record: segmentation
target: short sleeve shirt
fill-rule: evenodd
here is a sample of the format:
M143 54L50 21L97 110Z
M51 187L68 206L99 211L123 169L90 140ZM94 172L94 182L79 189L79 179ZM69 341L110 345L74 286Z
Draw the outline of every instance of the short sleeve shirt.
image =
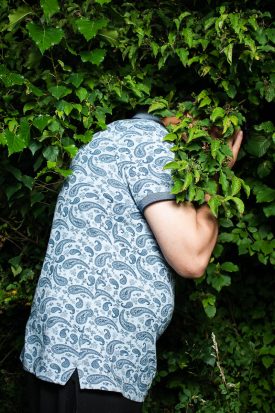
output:
M174 278L143 215L144 209L153 202L174 199L170 192L172 184L170 173L163 170L163 166L173 159L169 143L162 140L168 131L161 125L152 120L131 119L112 122L105 131L95 134L93 140L79 150L71 165L72 173L65 182L58 197L45 259L36 290L29 319L26 328L25 342L21 357L24 368L44 380L64 385L77 368L81 388L98 389L121 392L125 397L138 402L144 401L156 372L157 363L156 352L156 341L170 323L174 307Z

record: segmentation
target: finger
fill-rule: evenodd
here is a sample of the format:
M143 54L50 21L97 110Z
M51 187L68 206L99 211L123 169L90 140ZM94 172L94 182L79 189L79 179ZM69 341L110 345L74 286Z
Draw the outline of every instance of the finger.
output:
M234 157L237 157L238 153L240 149L241 143L242 145L243 135L243 131L241 130L239 131L238 131L235 137L234 142L232 147L232 151L234 155Z

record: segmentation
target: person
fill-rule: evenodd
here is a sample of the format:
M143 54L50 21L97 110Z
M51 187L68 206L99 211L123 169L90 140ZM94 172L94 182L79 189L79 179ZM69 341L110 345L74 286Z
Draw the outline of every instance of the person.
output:
M186 278L202 277L218 237L218 223L207 204L195 208L191 201L177 204L171 192L172 182L171 174L163 170L163 166L174 158L169 143L162 140L167 133L166 125L179 121L174 117L161 119L148 114L137 114L132 119L120 120L110 123L105 131L96 133L91 141L80 149L71 164L72 173L64 183L58 196L46 254L26 328L25 340L21 358L28 379L30 410L36 413L108 413L130 413L141 412L143 402L149 390L157 368L156 343L171 321L174 305L175 273ZM235 163L242 140L241 130L230 139L232 152L231 167Z

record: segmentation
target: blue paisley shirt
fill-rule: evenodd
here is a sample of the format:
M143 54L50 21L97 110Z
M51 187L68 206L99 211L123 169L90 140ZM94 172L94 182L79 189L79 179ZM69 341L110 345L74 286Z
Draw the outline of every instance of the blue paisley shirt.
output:
M77 368L81 388L98 389L121 392L126 398L140 402L144 401L156 372L156 341L170 323L173 314L175 281L171 270L167 264L143 215L144 208L155 201L174 199L170 192L172 183L170 174L162 170L163 166L173 158L169 143L162 141L168 130L151 119L130 119L112 122L106 130L95 134L93 140L79 150L71 165L73 172L65 182L58 197L48 246L41 274L39 279L26 329L25 343L21 355L24 368L43 380L64 385Z

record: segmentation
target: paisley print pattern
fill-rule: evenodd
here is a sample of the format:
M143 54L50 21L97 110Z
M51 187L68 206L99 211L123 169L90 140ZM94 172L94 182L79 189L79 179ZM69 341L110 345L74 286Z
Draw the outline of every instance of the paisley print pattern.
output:
M98 389L121 392L125 397L138 402L144 401L156 372L156 341L170 323L174 307L174 280L143 215L144 208L152 202L174 198L170 193L172 177L161 168L173 158L169 142L162 142L167 132L163 126L152 120L130 119L111 123L105 131L96 134L91 142L80 149L71 166L73 173L67 178L58 197L48 246L40 278L36 290L30 316L26 328L25 344L21 356L24 368L44 380L64 385L77 367L79 375L81 388Z

